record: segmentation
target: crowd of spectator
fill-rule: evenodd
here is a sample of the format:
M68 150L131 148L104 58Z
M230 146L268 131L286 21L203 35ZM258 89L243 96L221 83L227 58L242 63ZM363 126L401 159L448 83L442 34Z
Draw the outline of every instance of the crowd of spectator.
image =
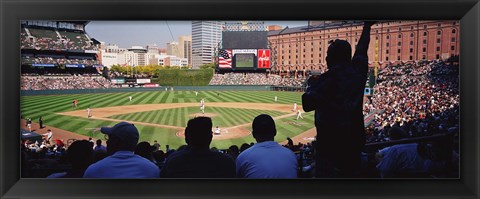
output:
M289 77L272 74L264 73L226 73L224 74L215 74L209 84L210 85L267 85L274 86L297 87L302 87L306 79L306 77L300 75L296 77Z
M114 84L111 81L99 75L86 74L82 75L76 74L72 75L68 74L63 74L57 75L53 74L41 75L21 75L21 90L52 90L75 89L90 89L111 88L118 87Z
M83 32L79 32L59 31L55 29L46 29L28 28L24 27L21 31L21 49L26 49L49 50L74 50L78 51L89 50L97 50L96 46L92 44L92 42ZM31 35L29 37L28 31Z
M367 141L372 142L385 141L389 139L387 133L388 128L394 126L400 126L411 137L430 135L437 133L448 132L458 132L459 110L459 81L458 65L452 65L437 60L429 62L420 62L413 64L398 65L389 67L380 72L378 81L374 88L374 93L370 102L367 102L364 107L364 114L374 110L383 110L374 115L374 121L367 129Z
M21 62L22 65L41 64L46 64L61 65L72 64L76 65L81 64L87 66L93 66L94 64L98 64L100 63L96 60L90 59L73 59L48 57L41 57L23 56Z

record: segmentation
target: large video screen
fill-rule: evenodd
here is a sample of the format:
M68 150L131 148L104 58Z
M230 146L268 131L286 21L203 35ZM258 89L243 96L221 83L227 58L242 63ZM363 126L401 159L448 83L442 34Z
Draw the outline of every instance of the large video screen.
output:
M267 48L268 41L267 38L267 31L240 31L238 32L222 32L222 47L226 49L262 49Z
M255 55L253 54L236 54L235 57L235 64L236 68L252 68L255 66L254 63Z

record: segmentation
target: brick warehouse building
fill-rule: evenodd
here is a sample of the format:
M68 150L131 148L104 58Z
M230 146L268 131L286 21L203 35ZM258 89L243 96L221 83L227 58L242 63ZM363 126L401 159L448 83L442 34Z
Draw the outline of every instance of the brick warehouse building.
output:
M460 40L459 25L459 21L392 21L379 23L372 26L370 44L368 52L369 59L369 63L372 67L378 65L381 69L388 64L420 60L447 59L453 56L458 56ZM316 70L327 68L325 59L328 46L330 40L341 39L346 40L352 44L352 55L355 51L355 46L361 34L363 26L363 22L321 21L312 21L308 26L300 27L277 29L268 32L268 39L270 47L272 51L272 60L273 70L289 71Z

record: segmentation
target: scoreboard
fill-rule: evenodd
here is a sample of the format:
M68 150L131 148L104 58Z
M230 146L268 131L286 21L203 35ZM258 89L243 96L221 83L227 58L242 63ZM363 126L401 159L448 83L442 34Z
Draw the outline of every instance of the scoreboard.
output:
M239 31L243 26L240 25L237 31L223 31L222 34L222 42L221 49L218 50L218 62L217 69L220 70L264 70L270 68L270 58L271 52L268 48L268 32L257 28L258 29L247 31Z
M221 69L232 70L249 70L266 69L270 69L270 49L220 49L218 55L218 69L223 70Z

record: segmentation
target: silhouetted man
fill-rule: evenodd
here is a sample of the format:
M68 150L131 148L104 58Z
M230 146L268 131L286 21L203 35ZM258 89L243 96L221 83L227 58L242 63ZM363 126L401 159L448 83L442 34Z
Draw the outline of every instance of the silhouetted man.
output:
M188 146L183 149L176 151L167 157L165 164L161 171L160 178L231 178L235 177L235 163L231 158L221 153L211 151L209 147L213 137L212 126L212 120L207 117L198 117L188 121L185 131L185 140Z
M71 169L66 172L58 173L54 173L46 178L82 178L86 169L92 164L93 160L93 150L90 144L87 140L77 140L70 145L67 151L67 160L72 165Z
M280 145L274 141L274 138L277 133L274 120L270 115L262 114L255 118L252 124L252 134L257 143L244 151L237 157L236 162L237 177L246 178L297 178L297 160L295 154L289 149Z
M328 71L321 75L315 75L308 79L308 87L305 93L302 97L303 107L306 112L315 110L315 123L317 130L316 177L354 177L360 166L361 150L365 143L364 123L362 111L363 97L365 85L367 79L368 63L368 59L367 52L370 39L370 33L372 22L365 22L362 34L359 41L353 59L351 56L351 45L346 41L338 39L331 43L328 49L326 58Z

